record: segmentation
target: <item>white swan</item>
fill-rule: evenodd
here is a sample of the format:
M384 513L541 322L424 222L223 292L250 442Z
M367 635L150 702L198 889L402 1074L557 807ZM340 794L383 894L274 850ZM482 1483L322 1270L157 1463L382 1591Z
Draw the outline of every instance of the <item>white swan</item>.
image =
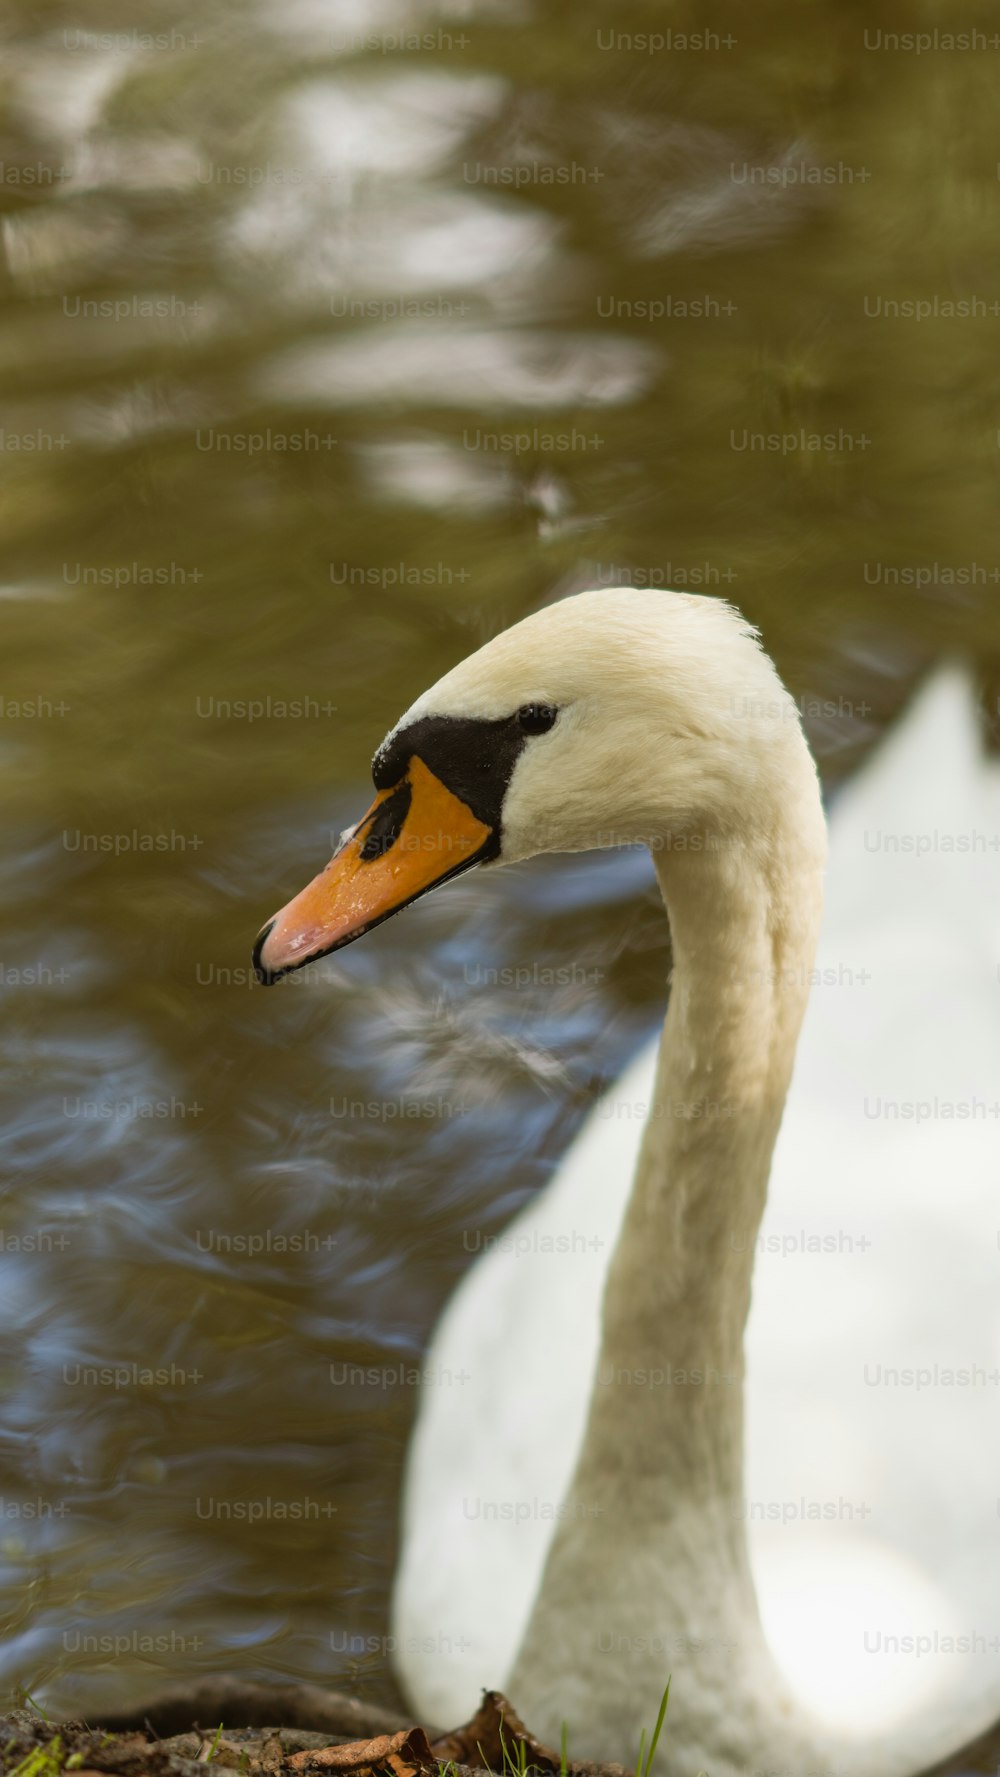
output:
M678 1770L910 1772L987 1720L992 1653L949 1661L940 1638L972 1629L985 1641L998 1632L997 1393L988 1381L920 1389L884 1381L890 1366L993 1370L1000 1359L993 1281L997 1217L987 1178L996 1130L977 1116L945 1121L942 1106L996 1102L998 1023L982 987L997 955L996 851L1000 792L984 775L960 682L946 677L837 807L829 914L815 964L825 837L816 778L792 702L740 617L717 600L625 590L585 593L542 611L488 644L416 702L375 756L376 804L323 874L264 929L255 955L267 980L327 952L470 864L639 840L650 845L672 925L675 971L659 1063L643 1054L599 1107L546 1192L515 1223L516 1242L475 1265L441 1319L429 1362L472 1377L463 1389L428 1389L412 1445L394 1623L404 1679L423 1717L448 1723L466 1716L482 1684L505 1683L535 1730L556 1737L564 1719L579 1753L627 1757L671 1670L671 1743ZM763 1249L756 1245L772 1154L813 969L821 970L775 1163ZM748 1517L768 1628L814 1717L775 1666L759 1626L746 1539ZM761 1286L750 1328L750 1440L743 1477L743 1331L755 1262ZM893 1672L886 1636L937 1634L921 1668L916 1651ZM920 1559L940 1542L950 1512L960 1553L949 1568ZM912 1671L935 1703L884 1731L910 1698ZM936 852L890 851L892 840L936 831ZM832 1676L840 1729L825 1724L818 1676ZM937 1099L937 1116L894 1120L886 1108ZM979 831L987 850L946 852L941 839ZM927 1293L911 1310L914 1277Z

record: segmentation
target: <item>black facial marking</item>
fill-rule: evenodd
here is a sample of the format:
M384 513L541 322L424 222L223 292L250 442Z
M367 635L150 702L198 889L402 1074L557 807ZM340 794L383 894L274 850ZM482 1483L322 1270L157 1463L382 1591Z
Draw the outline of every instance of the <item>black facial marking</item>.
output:
M451 792L469 807L478 820L491 828L493 836L478 856L485 862L499 854L502 805L517 760L532 734L552 725L557 712L541 728L526 730L519 712L497 719L430 716L417 720L399 732L376 753L371 771L376 789L387 789L401 782L411 758L416 755ZM550 712L552 706L530 705L526 709Z
M398 840L412 800L412 790L409 782L404 780L381 805L371 821L359 854L361 862L370 862L385 855Z

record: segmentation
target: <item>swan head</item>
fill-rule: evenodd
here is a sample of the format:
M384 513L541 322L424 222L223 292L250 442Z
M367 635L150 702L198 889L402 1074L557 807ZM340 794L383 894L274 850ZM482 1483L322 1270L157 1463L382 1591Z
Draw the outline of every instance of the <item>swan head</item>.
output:
M583 592L544 608L491 640L420 696L380 744L372 763L376 799L321 873L261 930L253 957L258 976L266 984L352 941L426 892L475 866L522 860L534 855L645 842L655 851L696 833L708 844L736 831L766 833L805 768L815 797L815 778L793 704L752 630L732 607L710 597L617 587Z

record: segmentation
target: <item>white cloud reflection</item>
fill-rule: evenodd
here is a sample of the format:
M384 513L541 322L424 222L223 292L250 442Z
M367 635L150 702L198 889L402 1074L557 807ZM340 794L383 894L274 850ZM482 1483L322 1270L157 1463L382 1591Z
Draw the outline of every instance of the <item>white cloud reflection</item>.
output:
M516 496L515 484L506 466L495 459L477 457L446 441L415 437L395 439L360 447L357 453L371 493L391 506L401 501L422 509L459 512L484 512L510 505Z
M638 398L650 384L660 356L648 345L623 337L527 329L505 332L387 322L355 332L349 339L311 341L280 353L262 370L257 387L267 396L325 408L375 401L402 402L449 408L550 410L557 407L612 407Z

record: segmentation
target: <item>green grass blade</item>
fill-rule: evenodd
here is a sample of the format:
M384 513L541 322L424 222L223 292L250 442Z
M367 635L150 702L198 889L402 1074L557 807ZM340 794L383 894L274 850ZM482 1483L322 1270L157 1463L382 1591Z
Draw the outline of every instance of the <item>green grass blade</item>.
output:
M640 1743L639 1767L637 1777L649 1777L651 1768L667 1712L672 1674L668 1679L662 1696L658 1716L643 1765L643 1749L645 1742L645 1730Z

